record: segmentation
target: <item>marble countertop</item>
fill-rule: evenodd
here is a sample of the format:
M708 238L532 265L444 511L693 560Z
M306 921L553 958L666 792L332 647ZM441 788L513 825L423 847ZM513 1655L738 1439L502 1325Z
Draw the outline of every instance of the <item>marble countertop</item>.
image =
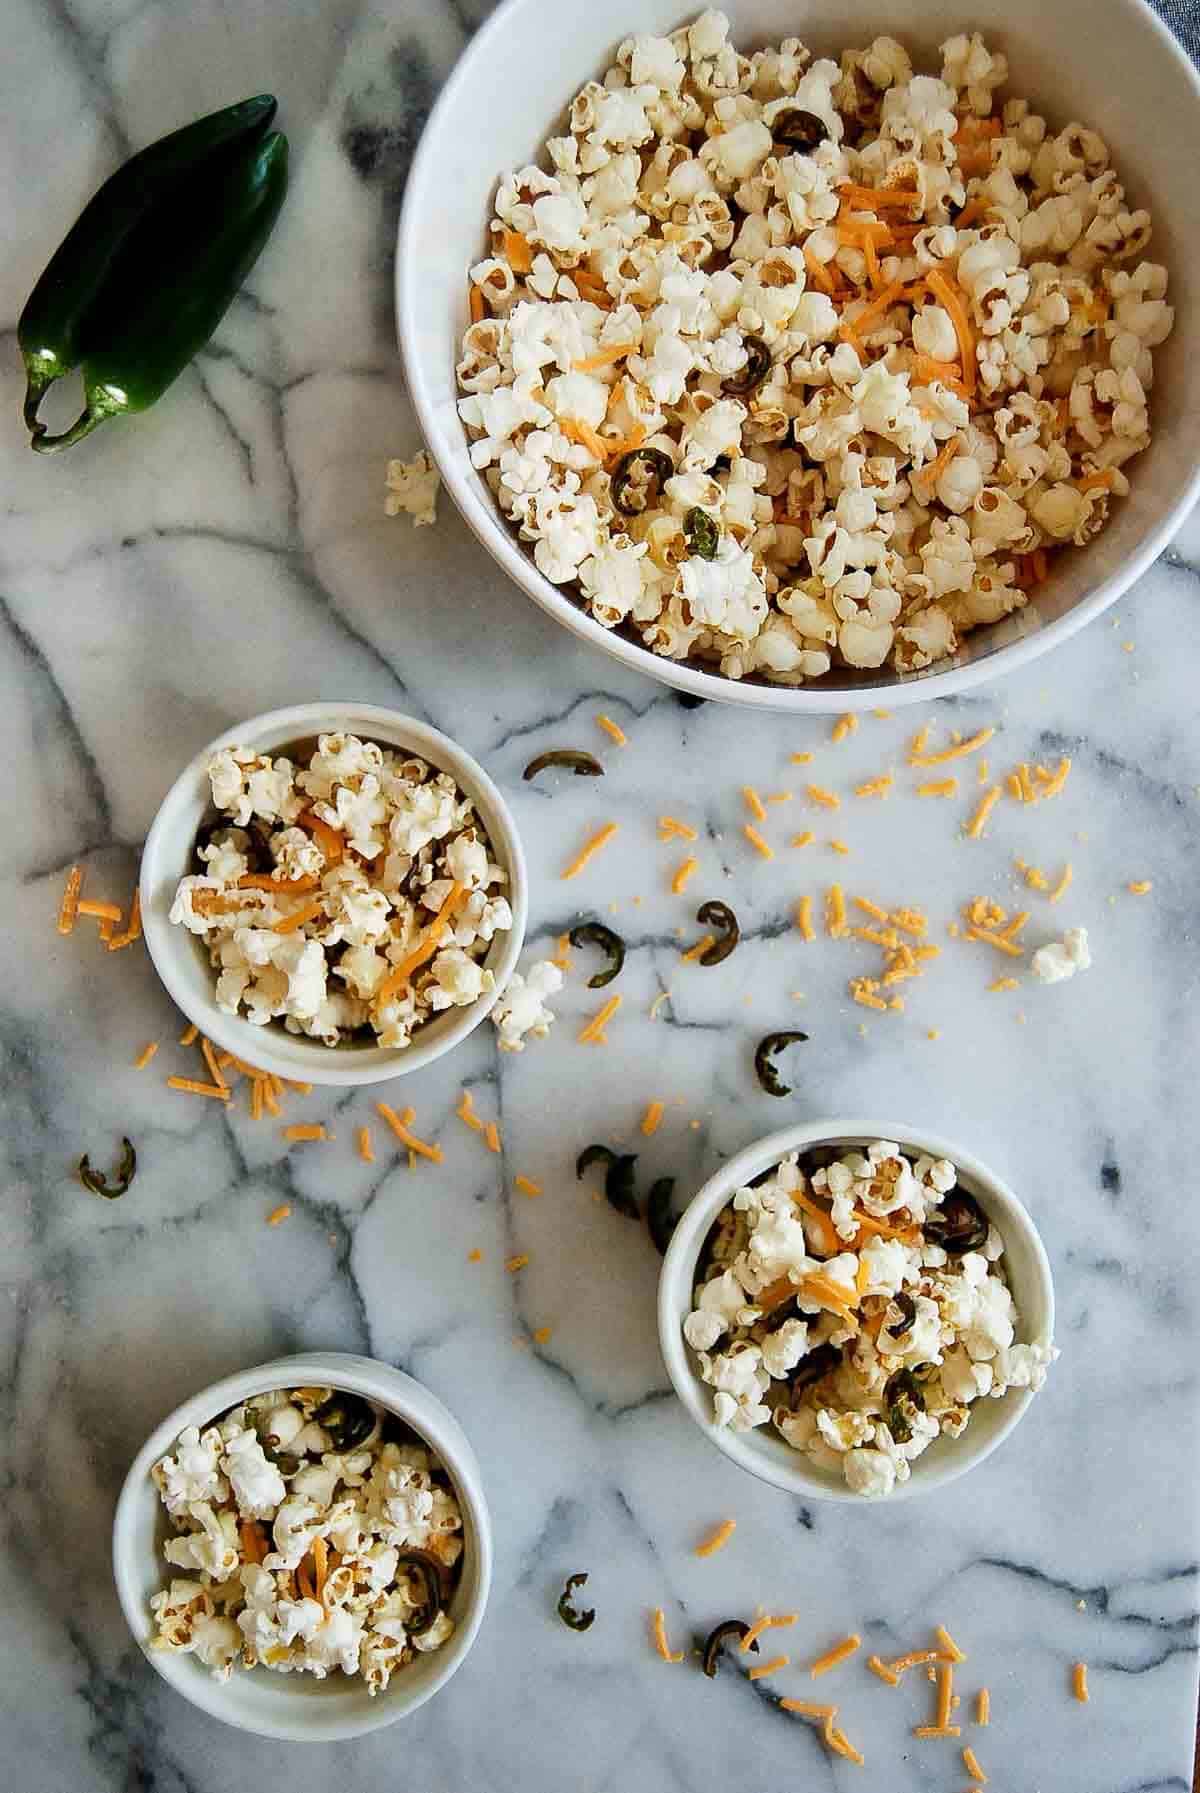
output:
M1 492L0 673L5 750L2 974L4 1371L2 1779L21 1793L319 1793L335 1771L326 1750L279 1746L225 1730L167 1690L124 1629L111 1584L107 1537L127 1462L163 1413L212 1378L287 1351L323 1347L370 1353L405 1367L447 1401L478 1447L497 1527L497 1576L483 1635L455 1681L410 1722L338 1751L337 1776L359 1789L600 1793L755 1785L958 1789L966 1779L952 1747L914 1742L924 1688L891 1693L854 1664L826 1683L869 1766L860 1778L735 1669L712 1681L649 1653L648 1611L661 1604L676 1640L759 1605L800 1611L777 1693L804 1693L804 1662L852 1628L885 1652L921 1644L943 1622L970 1651L960 1691L991 1685L993 1726L965 1733L998 1790L1127 1793L1189 1786L1196 1706L1196 1503L1195 1082L1200 524L1190 527L1113 616L1014 679L920 713L939 735L994 724L993 767L1069 753L1075 766L1063 796L1031 811L1003 805L979 843L960 834L975 770L954 802L916 801L902 751L914 721L869 719L839 747L828 728L710 706L696 710L576 644L501 579L447 505L433 530L383 516L384 462L418 447L391 330L390 273L397 204L415 137L441 77L485 8L478 0L228 7L213 0L11 0L0 79ZM434 722L484 761L513 803L533 871L532 951L588 913L618 926L632 947L607 1051L574 1044L599 999L571 976L552 1043L500 1058L492 1028L398 1088L446 1154L437 1171L358 1162L351 1143L369 1092L294 1098L288 1117L329 1121L335 1142L287 1149L277 1127L176 1097L163 1078L193 1067L174 1012L140 947L115 956L53 929L65 868L82 860L91 893L127 901L148 821L177 768L221 728L274 705L340 696L390 705ZM1057 1276L1061 1361L1013 1440L968 1479L930 1499L881 1508L803 1505L744 1476L700 1437L668 1390L655 1339L656 1256L643 1235L575 1184L574 1154L592 1138L630 1143L646 1171L694 1189L724 1157L787 1119L861 1111L961 1138L1020 1191L1041 1227ZM129 148L235 94L276 86L293 143L294 197L246 293L166 403L55 461L26 452L12 326L32 279L87 193ZM866 1014L845 993L868 948L799 938L791 911L840 874L853 891L928 907L945 948L900 1014ZM1002 965L940 930L978 892L1015 905L1014 855L1075 879L1057 908L1029 894L1031 941L1086 924L1096 967L1067 986L988 991ZM749 938L722 971L678 965L698 900L732 901ZM742 783L799 793L769 824L774 839L811 825L818 840L766 864L742 840ZM111 1208L85 1195L71 1173L83 1149L105 1158L125 1131L141 1151L135 1189ZM809 1031L786 1103L759 1092L750 1067L754 1041L787 1024ZM538 749L567 743L602 752L608 779L523 786L520 769ZM681 850L658 844L653 819L665 807L698 825L700 869L685 899L668 891ZM586 1638L565 1633L553 1613L563 1576L581 1567L600 1617ZM504 1154L491 1157L452 1114L462 1084L503 1128ZM614 818L621 839L572 885L557 874L595 824ZM847 799L836 818L805 812L798 752ZM899 778L889 801L853 800L851 785L892 765ZM721 1556L697 1560L694 1545L727 1514L739 1527ZM1069 1698L1074 1661L1091 1664L1092 1704ZM653 1140L637 1132L649 1096L668 1104ZM623 750L596 730L603 709L628 732ZM518 1171L545 1185L541 1200L512 1194ZM150 1039L163 1047L146 1072L132 1063Z

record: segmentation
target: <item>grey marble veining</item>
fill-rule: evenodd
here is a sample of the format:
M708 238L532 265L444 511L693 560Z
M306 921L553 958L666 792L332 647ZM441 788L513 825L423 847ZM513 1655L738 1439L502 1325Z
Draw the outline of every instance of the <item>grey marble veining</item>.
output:
M925 713L940 731L994 722L993 767L1069 752L1076 765L1064 797L1027 814L1005 805L978 844L957 836L974 772L955 803L847 800L833 819L794 803L771 816L775 839L811 825L818 843L764 864L743 843L740 784L801 789L789 752L814 751L813 775L841 790L902 760L912 721L870 719L840 748L827 729L678 701L579 647L502 581L446 504L435 530L383 517L383 463L418 446L392 336L389 281L397 204L422 115L484 6L470 1L219 6L214 0L9 0L0 73L0 420L0 721L5 755L0 1002L4 1400L1 1785L15 1793L324 1793L330 1784L439 1793L651 1793L747 1785L956 1790L967 1780L955 1753L912 1739L925 1687L891 1693L853 1664L827 1684L869 1766L835 1763L775 1699L804 1692L806 1660L852 1627L883 1651L919 1644L942 1621L970 1651L960 1691L991 1685L995 1718L972 1742L997 1793L1155 1793L1189 1786L1196 1705L1196 1104L1196 939L1200 525L1195 520L1113 617L1019 676ZM335 1143L286 1150L277 1128L172 1096L162 1077L188 1068L175 1015L140 949L112 956L52 926L65 867L83 859L92 893L126 898L149 819L177 767L219 728L274 705L342 694L425 716L484 759L514 804L534 873L532 949L587 913L615 921L632 948L606 1052L573 1044L596 999L571 977L553 1044L501 1059L489 1030L402 1087L447 1158L436 1173L357 1161L351 1143L369 1098L330 1092L290 1103L289 1117L328 1120ZM657 1261L645 1238L574 1183L573 1156L592 1137L638 1145L643 1170L693 1189L725 1157L784 1118L863 1109L960 1137L1010 1179L1034 1211L1056 1268L1062 1360L1019 1432L984 1468L936 1498L889 1508L807 1508L746 1478L704 1444L667 1391L653 1328ZM140 1657L117 1612L107 1557L112 1504L128 1459L163 1412L210 1378L292 1348L364 1350L403 1365L446 1399L478 1446L498 1529L494 1598L480 1642L452 1686L403 1726L337 1751L281 1747L226 1731L171 1694ZM55 461L25 451L13 327L26 291L69 219L116 158L187 116L265 86L278 90L293 146L294 190L271 248L205 354L158 410ZM851 889L928 906L945 950L900 1015L866 1016L845 995L866 948L799 941L791 911L840 873ZM939 930L979 890L1013 904L1013 855L1076 875L1060 906L1031 896L1033 940L1081 921L1092 932L1095 970L1060 989L988 993L998 967ZM760 1604L798 1609L790 1672L757 1686L726 1666L715 1683L649 1654L648 1610L663 1604L675 1640ZM679 933L710 894L736 905L747 941L721 971L678 968ZM810 1031L786 1105L759 1093L749 1065L756 1038L790 1022ZM131 1195L111 1208L84 1195L71 1171L129 1131L143 1165ZM608 779L523 786L520 769L543 746L601 750ZM668 894L679 851L658 844L653 819L666 807L703 829L688 901ZM552 1612L563 1575L583 1566L600 1619L585 1638L565 1633ZM451 1112L463 1083L503 1126L504 1155L488 1156ZM557 874L591 828L613 817L620 841L574 884ZM739 1528L723 1555L700 1562L694 1544L727 1514ZM1090 1662L1093 1704L1068 1698L1070 1664ZM652 1141L636 1132L650 1095L669 1103ZM595 731L601 708L629 732L622 751ZM538 1201L511 1193L517 1171L545 1184ZM150 1038L164 1043L148 1072L131 1065Z

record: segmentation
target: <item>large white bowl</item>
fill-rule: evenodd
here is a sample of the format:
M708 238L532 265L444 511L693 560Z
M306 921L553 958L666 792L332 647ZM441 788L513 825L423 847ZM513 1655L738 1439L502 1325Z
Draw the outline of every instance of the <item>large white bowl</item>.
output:
M1042 1242L1026 1209L1003 1181L959 1145L938 1136L894 1123L852 1118L797 1125L766 1137L732 1159L696 1194L679 1221L661 1267L658 1306L660 1344L669 1377L686 1410L707 1437L725 1455L758 1478L803 1498L865 1503L834 1474L821 1471L769 1426L741 1434L713 1424L713 1390L702 1381L681 1327L692 1306L699 1262L712 1225L737 1190L788 1155L827 1145L853 1149L879 1139L898 1142L903 1150L952 1160L962 1187L977 1199L1006 1242L1003 1263L1018 1315L1018 1342L1048 1341L1053 1337L1054 1299L1051 1271ZM1010 1390L997 1399L981 1399L972 1404L969 1424L958 1438L940 1437L913 1463L910 1479L895 1488L890 1501L931 1492L958 1478L986 1458L1017 1426L1034 1395L1028 1390Z
M1055 557L1055 573L1022 612L970 635L953 661L906 677L833 673L818 686L800 689L733 681L668 661L592 620L567 593L544 578L503 519L481 475L474 471L456 408L455 365L467 316L467 269L483 255L497 176L535 159L582 82L602 74L624 36L671 31L703 9L699 0L505 0L470 42L432 110L411 169L398 235L395 284L398 326L408 383L424 435L454 503L499 566L553 618L631 668L700 697L804 714L921 701L966 689L1034 659L1111 605L1164 549L1200 490L1200 367L1189 299L1200 284L1200 242L1195 231L1195 145L1200 136L1200 80L1184 53L1143 0L865 0L851 10L827 0L723 0L739 47L752 48L798 34L817 54L833 54L883 32L898 37L929 67L940 67L936 46L957 31L977 29L1011 58L1011 91L1030 98L1057 129L1076 118L1095 127L1108 142L1134 204L1151 208L1156 231L1150 253L1169 267L1177 322L1171 340L1156 352L1152 446L1130 466L1132 494L1116 506L1108 529L1086 549Z
M113 1527L113 1567L118 1596L127 1623L148 1660L171 1686L205 1712L240 1729L288 1741L328 1742L354 1737L391 1723L418 1708L449 1680L469 1651L482 1622L492 1575L491 1529L478 1462L461 1428L440 1400L407 1375L382 1362L343 1353L318 1353L284 1358L240 1372L202 1390L169 1415L144 1444L130 1468L118 1500ZM241 1401L270 1390L324 1385L368 1397L406 1421L430 1446L448 1472L462 1511L464 1548L460 1578L448 1609L456 1629L442 1649L420 1656L395 1675L385 1690L372 1698L363 1682L336 1674L321 1681L310 1675L237 1670L227 1682L218 1682L193 1656L153 1647L150 1597L166 1585L172 1572L161 1556L167 1530L164 1511L149 1472L187 1426L204 1427Z
M328 1085L357 1085L384 1081L422 1068L461 1042L490 1012L516 967L524 937L528 903L528 881L523 851L510 810L483 768L450 738L416 720L377 706L323 701L267 713L225 731L193 758L166 795L148 834L141 861L140 894L145 941L159 976L180 1010L216 1045L280 1077ZM509 875L505 891L514 917L511 931L494 938L484 963L495 975L495 989L470 1005L447 1010L423 1026L406 1049L358 1044L332 1048L306 1036L287 1032L281 1024L254 1025L243 1015L232 1016L216 1007L214 973L197 938L167 918L180 878L192 871L192 851L198 829L212 805L206 768L215 751L235 745L275 755L291 744L328 732L346 732L418 755L439 770L450 773L475 806L498 862Z

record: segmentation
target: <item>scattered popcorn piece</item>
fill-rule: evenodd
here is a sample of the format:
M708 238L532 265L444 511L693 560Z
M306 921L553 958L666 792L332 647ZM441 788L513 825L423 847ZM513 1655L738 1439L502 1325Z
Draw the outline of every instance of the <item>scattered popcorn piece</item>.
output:
M1088 969L1092 963L1087 932L1082 928L1067 930L1061 942L1052 942L1038 949L1033 955L1032 968L1035 978L1044 983L1055 983L1071 977L1077 972Z
M385 512L389 517L405 512L411 516L414 526L433 525L436 521L436 507L441 478L427 450L421 449L412 461L390 460L387 465L387 495L385 499Z

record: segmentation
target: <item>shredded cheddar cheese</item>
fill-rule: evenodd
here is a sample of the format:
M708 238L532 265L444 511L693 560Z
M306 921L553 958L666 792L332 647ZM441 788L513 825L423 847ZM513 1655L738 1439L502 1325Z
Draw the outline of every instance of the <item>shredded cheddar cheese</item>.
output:
M140 1071L147 1067L159 1049L159 1044L156 1040L147 1043L138 1057L134 1062L134 1068Z
M915 766L929 767L946 763L967 756L992 739L995 733L994 727L989 726L980 730L973 736L936 753L928 754L921 750L910 749L909 764Z
M694 856L687 856L672 877L671 888L672 894L681 895L698 867L698 859Z
M461 1092L460 1100L455 1109L455 1114L475 1132L480 1133L484 1131L484 1125L475 1112L471 1092L465 1088Z
M641 1132L648 1137L654 1134L661 1123L665 1110L665 1103L657 1099L650 1102L646 1109L641 1122Z
M610 822L600 829L585 845L577 855L562 872L561 879L565 881L572 879L579 874L596 855L608 844L618 831L618 824Z
M115 922L121 921L123 912L117 904L89 899L77 901L76 910L78 915Z
M790 1656L783 1654L752 1668L748 1672L748 1678L753 1681L767 1677L790 1665L791 1660Z
M847 931L847 920L844 893L841 885L834 883L827 892L825 908L825 922L827 934L832 938L843 938Z
M829 846L831 850L843 856L849 856L850 850L845 842L836 838L831 838L829 842Z
M953 1664L960 1664L966 1661L967 1657L945 1628L939 1625L935 1629L935 1634L942 1649Z
M201 1051L210 1074L212 1083L220 1087L228 1087L228 1083L218 1062L213 1047L207 1038L201 1037L200 1041Z
M1055 885L1049 894L1048 900L1052 903L1057 903L1070 886L1073 880L1073 866L1069 860L1065 865Z
M793 753L789 756L791 763L800 765L812 763L814 756L811 752L803 752L799 753Z
M505 1270L510 1273L515 1274L527 1266L530 1261L529 1253L518 1253L509 1257L505 1262Z
M884 773L855 787L855 795L860 798L881 797L886 796L894 783L894 776L890 773Z
M743 827L744 836L761 856L767 859L775 858L774 850L753 825L746 823Z
M61 901L57 922L57 929L61 936L69 935L76 925L83 879L83 868L77 864L71 867L68 873Z
M791 790L778 791L780 792L769 793L765 801L769 804L779 804L788 802L793 800L794 794Z
M975 1722L978 1726L986 1728L990 1723L990 1691L987 1687L983 1687L977 1692Z
M853 1001L860 1006L883 1012L887 1010L889 1004L877 995L878 984L876 980L864 976L850 980L848 988Z
M780 1701L780 1708L785 1711L794 1712L803 1716L826 1720L836 1717L838 1708L834 1706L824 1705L797 1699L785 1698Z
M736 1520L727 1519L703 1542L695 1548L694 1554L699 1557L706 1558L715 1554L724 1548L732 1537L736 1527Z
M295 1123L284 1127L283 1136L290 1141L323 1141L328 1137L324 1124L314 1123Z
M484 1140L488 1151L494 1154L499 1154L503 1148L497 1124L493 1121L488 1121L484 1128Z
M207 1084L190 1078L171 1076L166 1079L167 1086L178 1091L191 1094L210 1097L228 1102L231 1097L230 1088Z
M795 1624L799 1615L795 1612L778 1615L762 1615L748 1628L740 1643L740 1651L745 1653L752 1649L753 1645L766 1630L774 1628L789 1628Z
M659 1656L668 1663L677 1663L684 1660L684 1652L671 1653L665 1629L665 1615L662 1608L655 1608L652 1617L652 1639Z
M993 929L982 927L969 927L966 931L965 937L969 940L986 944L1011 957L1020 958L1024 956L1024 949L1014 942L1004 937Z
M483 1261L484 1255L482 1251L478 1248L473 1248L468 1254L467 1262L477 1264Z
M369 1128L365 1125L358 1128L357 1135L357 1148L360 1159L367 1163L375 1163L375 1156L371 1134Z
M184 1047L188 1047L195 1043L199 1033L198 1027L193 1023L188 1026L181 1035L179 1039L179 1044Z
M962 1750L962 1759L967 1772L973 1779L981 1785L987 1785L988 1778L981 1768L975 1755L970 1746L964 1746Z
M1149 894L1153 888L1152 880L1138 880L1129 882L1127 888L1130 893L1139 896Z
M552 1329L548 1326L544 1326L535 1330L532 1335L533 1342L539 1346L547 1344L552 1336Z
M835 793L823 787L810 783L806 788L806 792L811 801L818 806L834 811L839 809L841 805L841 799Z
M406 1109L403 1116L398 1116L388 1104L380 1102L375 1105L377 1111L396 1137L408 1150L439 1164L443 1162L444 1155L440 1145L428 1143L410 1132L409 1125L413 1117L413 1110Z
M748 809L756 821L765 821L767 817L767 811L757 791L751 786L742 786L742 795Z
M372 999L377 1008L386 1002L410 980L412 973L432 957L452 918L469 893L463 884L456 880L451 883L449 892L422 939L393 967L377 988Z
M866 1659L866 1667L887 1684L894 1687L900 1685L900 1676L882 1662L878 1655L872 1655Z
M514 1186L521 1193L531 1198L540 1196L543 1192L542 1186L533 1180L522 1174L518 1174L514 1179Z
M1019 981L1011 976L997 978L987 986L989 993L1005 992L1019 988Z
M697 840L698 834L696 829L678 819L671 816L661 816L658 825L660 839L665 841L674 838L681 838L690 842Z
M857 730L860 722L856 713L845 713L838 718L831 732L831 739L836 744L841 742Z
M599 713L596 718L598 726L619 746L627 746L627 737L619 725L603 713Z
M814 833L810 830L806 830L801 833L791 838L790 845L795 848L801 848L811 844L815 837Z
M923 798L946 798L955 796L959 788L959 781L957 777L952 776L942 780L924 782L917 787L917 796Z
M816 1660L810 1666L810 1674L814 1679L825 1674L852 1656L861 1646L861 1637L857 1634L851 1634Z
M577 1043L594 1044L603 1043L603 1029L621 1006L623 999L619 994L610 998L597 1013L585 1026L577 1037Z
M1079 1703L1089 1703L1090 1696L1087 1664L1078 1661L1073 1667L1072 1676L1072 1686L1074 1697Z
M290 1204L284 1203L276 1207L267 1217L267 1224L273 1227L280 1224L291 1216L292 1210Z
M806 895L801 898L797 908L796 917L796 924L805 943L815 941L816 935L812 920L812 896Z
M980 801L970 820L965 826L965 835L971 839L980 838L993 808L1002 795L1000 787L993 785Z

